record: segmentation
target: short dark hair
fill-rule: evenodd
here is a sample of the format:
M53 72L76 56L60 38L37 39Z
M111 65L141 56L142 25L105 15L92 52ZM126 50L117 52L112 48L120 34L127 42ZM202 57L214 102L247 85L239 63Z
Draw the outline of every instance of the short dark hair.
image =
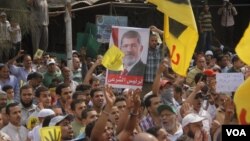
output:
M73 94L72 99L75 100L76 100L79 95L82 95L83 92L81 91L75 91Z
M38 87L35 91L35 95L36 97L40 97L41 92L48 91L50 90L48 88L44 86L42 86Z
M201 78L201 81L206 82L207 76L202 73L197 73L195 76L194 80L196 85L199 81Z
M117 96L115 101L114 104L116 104L116 103L121 101L125 101L127 100L123 97L125 96Z
M43 79L43 75L41 73L37 72L33 72L31 73L27 76L27 80L37 79L41 78L39 79Z
M151 105L151 99L159 96L156 96L158 95L152 94L148 96L147 96L144 101L144 104L146 108L150 107Z
M122 35L121 42L121 46L123 43L123 39L126 38L137 38L138 43L141 43L141 37L139 33L137 31L133 30L130 30L126 32Z
M81 99L76 99L78 100L73 100L71 104L70 105L72 111L75 111L76 105L80 103L85 103L85 101Z
M81 92L88 90L92 89L91 88L91 86L87 84L79 84L78 86L77 84L76 91L83 91Z
M60 84L56 87L56 93L57 95L61 95L62 89L64 88L71 87L67 84L64 83Z
M10 108L14 107L19 105L19 103L13 102L15 103L11 103L6 106L6 114L10 115Z
M6 90L12 89L14 88L10 85L6 85L2 87L2 90L6 92L8 91Z
M102 91L104 91L100 88L95 88L91 90L90 95L93 99L95 92Z
M86 119L88 115L89 112L92 111L96 111L92 108L88 108L84 110L83 110L81 114L81 118L84 119Z
M174 91L178 93L183 94L183 90L181 86L176 86L174 89Z
M158 133L157 132L163 127L157 126L156 126L154 127L149 128L146 132L156 137L157 139Z
M91 136L92 131L95 125L96 121L92 121L94 122L90 122L89 125L88 123L85 129L86 137L90 138Z
M21 87L20 90L20 95L21 95L23 90L26 89L32 89L33 92L33 90L32 86L28 85L25 85Z
M235 55L234 57L233 55L232 62L233 64L239 60L241 59L237 56L239 55Z

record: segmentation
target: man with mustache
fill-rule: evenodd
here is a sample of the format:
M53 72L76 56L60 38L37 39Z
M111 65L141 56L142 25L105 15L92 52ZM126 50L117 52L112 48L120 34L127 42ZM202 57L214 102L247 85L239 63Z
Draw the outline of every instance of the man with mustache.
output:
M74 138L74 134L73 129L71 123L72 120L71 119L70 115L66 115L62 116L57 116L51 119L50 124L49 122L49 126L60 126L61 130L61 139L59 140L64 141L68 141L73 139Z
M103 108L104 102L104 93L102 89L100 88L95 88L91 90L90 94L91 98L91 102L93 103L93 109L99 114L101 113Z
M21 110L21 123L22 125L26 125L27 121L27 120L32 113L36 111L36 105L33 104L34 94L33 88L32 87L28 85L25 85L20 88L20 102L19 106Z
M117 72L109 71L112 73L118 73L122 75L128 75L139 76L143 76L145 67L145 65L142 61L141 58L141 54L143 50L143 46L141 42L141 36L137 31L131 30L124 33L121 38L120 48L124 54L125 55L123 59L124 70L121 72Z
M14 141L25 141L27 140L28 130L24 127L21 124L21 109L18 103L12 103L8 105L7 104L6 110L6 114L7 114L9 118L9 123L1 130L5 133L10 136L11 140Z

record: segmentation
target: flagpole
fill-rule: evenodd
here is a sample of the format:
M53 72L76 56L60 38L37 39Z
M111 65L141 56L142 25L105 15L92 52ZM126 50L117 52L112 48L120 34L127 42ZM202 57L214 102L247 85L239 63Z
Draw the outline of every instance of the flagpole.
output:
M65 19L66 35L66 50L67 54L66 52L67 56L67 67L72 68L72 27L71 12L71 0L65 0Z

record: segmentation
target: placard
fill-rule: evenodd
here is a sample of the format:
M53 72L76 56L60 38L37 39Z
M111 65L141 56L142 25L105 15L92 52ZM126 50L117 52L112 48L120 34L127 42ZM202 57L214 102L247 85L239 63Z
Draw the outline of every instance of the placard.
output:
M239 85L243 83L244 79L244 77L242 73L217 73L216 76L216 92L235 92L236 90L239 86Z

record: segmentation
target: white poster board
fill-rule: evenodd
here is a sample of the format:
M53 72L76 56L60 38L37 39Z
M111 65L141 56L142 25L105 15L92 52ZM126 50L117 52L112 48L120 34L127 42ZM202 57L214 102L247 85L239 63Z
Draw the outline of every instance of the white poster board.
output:
M244 77L242 73L220 73L216 74L216 92L225 92L223 93L231 92L235 92L238 87L243 83L244 79Z

